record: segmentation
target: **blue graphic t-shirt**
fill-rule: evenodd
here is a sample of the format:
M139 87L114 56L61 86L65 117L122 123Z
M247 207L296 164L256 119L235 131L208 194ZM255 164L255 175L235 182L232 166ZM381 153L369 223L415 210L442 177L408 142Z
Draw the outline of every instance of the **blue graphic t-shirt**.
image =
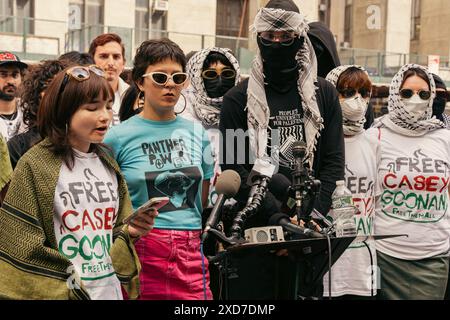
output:
M168 196L171 202L159 210L159 215L155 221L155 228L164 229L187 230L201 230L202 196L202 186L203 180L208 180L214 175L214 162L208 137L202 126L188 120L178 117L171 121L152 121L136 116L110 129L104 142L112 148L115 157L127 182L133 206L136 209L151 198Z

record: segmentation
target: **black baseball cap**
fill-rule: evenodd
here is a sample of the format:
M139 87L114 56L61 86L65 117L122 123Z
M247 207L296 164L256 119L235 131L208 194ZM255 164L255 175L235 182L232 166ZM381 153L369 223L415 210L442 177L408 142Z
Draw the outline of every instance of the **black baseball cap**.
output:
M0 66L11 65L15 65L19 67L21 69L27 69L28 67L29 66L25 63L21 62L19 57L16 55L10 52L4 51L0 51Z

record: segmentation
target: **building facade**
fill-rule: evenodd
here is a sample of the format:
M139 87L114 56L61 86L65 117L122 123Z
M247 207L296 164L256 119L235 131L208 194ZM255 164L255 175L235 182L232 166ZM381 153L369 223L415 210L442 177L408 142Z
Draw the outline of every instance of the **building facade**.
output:
M256 42L249 29L259 8L267 4L268 0L0 0L0 49L16 52L26 60L38 60L55 57L71 50L86 51L92 39L103 32L116 32L123 38L126 48L126 56L129 66L136 48L143 41L150 38L168 37L178 43L186 53L215 45L231 48L240 60L244 72L250 68L256 47ZM327 24L335 36L342 62L360 64L367 67L372 76L379 77L379 81L391 76L403 64L409 62L427 64L429 55L440 55L441 75L450 80L449 62L450 48L450 8L448 0L294 0L309 21L321 21Z

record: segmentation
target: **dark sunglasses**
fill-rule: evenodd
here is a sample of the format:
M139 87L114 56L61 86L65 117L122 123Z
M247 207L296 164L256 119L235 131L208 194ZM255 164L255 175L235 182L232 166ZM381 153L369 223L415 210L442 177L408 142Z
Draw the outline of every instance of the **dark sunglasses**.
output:
M416 91L415 91L411 89L402 89L401 91L400 89L400 94L401 98L406 99L410 99L417 91L417 93L422 100L429 100L431 97L431 91L422 90Z
M224 79L231 79L236 77L236 73L235 70L227 68L224 69L220 71L219 71L216 69L208 69L202 72L202 78L212 80L218 78L219 76L223 78Z
M182 85L187 81L188 77L187 73L180 72L170 75L166 73L162 72L153 72L145 74L141 77L150 77L150 78L155 84L163 86L167 84L171 78L175 85Z
M351 98L355 96L358 92L360 94L362 98L366 99L370 97L371 95L371 90L365 88L361 88L357 91L356 89L350 88L346 88L348 89L343 89L339 90L339 93L345 98Z

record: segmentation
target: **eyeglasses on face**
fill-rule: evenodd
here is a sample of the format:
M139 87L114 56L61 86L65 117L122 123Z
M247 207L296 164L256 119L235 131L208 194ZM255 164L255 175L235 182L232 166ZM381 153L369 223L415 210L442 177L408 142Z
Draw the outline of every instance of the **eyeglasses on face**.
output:
M294 32L290 32L286 31L282 32L276 32L267 31L263 32L261 32L258 36L260 37L261 41L262 44L266 46L270 46L274 44L275 43L279 43L284 46L289 46L293 44L296 38L298 38L298 34Z
M95 65L91 65L86 67L84 66L75 66L70 68L66 71L64 79L60 88L59 94L61 94L64 90L70 78L72 78L80 82L84 81L89 79L90 77L91 72L92 72L98 76L105 78L105 74L103 70L99 67Z
M229 68L225 68L221 70L215 69L209 68L211 69L207 69L202 72L202 78L212 80L218 78L219 76L223 78L224 79L232 79L236 77L236 73L235 70Z
M163 72L152 72L150 73L145 74L141 77L148 77L156 84L161 86L165 86L169 81L171 78L175 85L182 85L186 82L188 78L188 73L178 72L171 75L168 74Z
M401 98L405 99L409 99L413 97L414 94L418 94L421 99L424 100L429 100L431 97L431 91L423 90L415 91L411 89L402 89L401 91L400 89L400 94Z
M346 89L341 89L337 91L345 98L351 98L355 96L358 92L361 96L361 97L365 99L370 98L371 94L371 90L370 90L366 88L361 88L358 90L357 90L353 88L344 88Z

